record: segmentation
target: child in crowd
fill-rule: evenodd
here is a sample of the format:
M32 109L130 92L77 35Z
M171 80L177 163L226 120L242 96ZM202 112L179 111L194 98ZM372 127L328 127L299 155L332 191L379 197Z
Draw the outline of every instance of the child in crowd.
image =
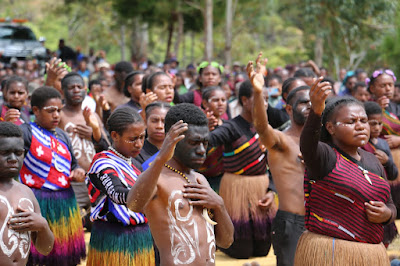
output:
M388 143L383 139L379 137L381 133L382 129L382 122L383 116L381 107L375 102L365 102L364 105L366 113L368 117L368 121L370 128L370 138L368 143L361 148L372 153L373 153L383 166L385 170L388 180L395 180L398 176L398 167L394 164L393 159ZM383 242L386 247L392 242L394 238L397 234L397 229L395 223L391 223L384 226L384 237ZM397 196L392 191L392 197L394 198Z
M371 97L371 95L368 90L365 82L357 82L351 91L351 95L358 100L363 103L369 101Z
M49 254L53 247L54 241L54 237L45 218L42 217L38 201L30 189L26 186L14 180L17 178L22 165L24 152L24 143L21 129L17 126L10 122L0 123L0 210L0 222L2 225L0 243L0 260L2 265L26 265L31 247L31 241L34 246L36 251L43 255Z
M29 265L77 265L85 255L85 247L83 227L81 217L74 193L70 181L84 182L85 171L79 166L74 154L71 142L67 134L58 127L60 120L60 114L62 107L61 94L53 88L45 86L36 89L32 95L31 101L32 109L35 115L35 122L27 123L20 125L24 135L25 158L20 173L20 181L31 188L39 203L43 217L45 217L55 238L54 249L46 256L40 255L34 246L31 250L31 255L28 262Z
M5 87L3 91L4 95L4 102L1 108L0 121L9 121L15 123L16 125L20 125L24 123L29 123L29 111L25 105L28 97L28 82L25 78L17 76L10 76L5 83Z

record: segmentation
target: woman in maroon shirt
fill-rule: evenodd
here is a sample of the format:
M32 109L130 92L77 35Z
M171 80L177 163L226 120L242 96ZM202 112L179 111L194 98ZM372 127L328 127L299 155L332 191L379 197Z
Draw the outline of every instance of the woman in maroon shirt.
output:
M306 166L305 188L306 204L306 223L307 231L303 233L299 241L296 252L295 265L388 265L389 261L384 247L382 243L383 235L383 225L393 221L396 216L396 210L390 195L390 189L382 166L374 155L359 149L368 142L370 131L368 119L362 104L353 98L345 97L336 98L329 102L325 109L325 101L331 90L331 86L320 78L312 85L310 96L312 108L303 130L300 141L300 147Z

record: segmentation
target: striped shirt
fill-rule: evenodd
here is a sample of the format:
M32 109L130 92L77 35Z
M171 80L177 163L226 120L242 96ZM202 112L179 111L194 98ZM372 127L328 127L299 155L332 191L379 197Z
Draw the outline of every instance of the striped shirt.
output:
M256 132L254 126L239 115L233 119L226 122L210 133L210 146L214 147L220 145L224 145L223 158L223 164L225 172L241 175L264 175L267 171L267 158L266 153L261 150L259 142L259 136Z
M130 189L134 184L140 172L135 166L131 165L111 151L102 151L94 156L92 163L86 177L86 183L88 187L90 202L91 200L91 221L98 220L113 222L118 222L127 225L134 225L147 223L147 218L141 213L136 213L132 211L126 206L127 196Z

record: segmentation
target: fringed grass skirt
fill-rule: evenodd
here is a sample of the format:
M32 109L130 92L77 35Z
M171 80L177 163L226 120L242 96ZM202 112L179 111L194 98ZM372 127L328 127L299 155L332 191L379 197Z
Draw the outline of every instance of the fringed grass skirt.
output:
M387 255L386 250L383 244L370 244L350 241L338 239L306 231L302 235L299 240L296 251L294 266L309 266L313 265L320 266L351 266L355 265L360 266L386 266L390 265L389 259Z
M79 209L71 186L69 189L58 191L49 191L37 189L32 189L40 205L42 215L47 221L51 230L54 234L55 240L53 249L48 256L44 256L39 253L32 244L30 257L27 265L38 265L61 266L65 266L76 265L80 263L81 259L85 258L85 244L83 227Z
M227 211L231 218L235 229L235 240L242 239L248 239L265 240L270 238L270 231L272 220L276 213L276 207L275 202L270 209L266 210L259 207L258 204L259 200L266 194L269 183L268 175L250 176L230 174L231 173L225 173L221 181L219 192L224 201Z
M87 266L97 266L102 265L106 266L113 265L148 266L155 265L155 257L152 237L148 225L146 224L127 226L117 223L112 223L100 221L94 221L92 228L90 242L88 250Z

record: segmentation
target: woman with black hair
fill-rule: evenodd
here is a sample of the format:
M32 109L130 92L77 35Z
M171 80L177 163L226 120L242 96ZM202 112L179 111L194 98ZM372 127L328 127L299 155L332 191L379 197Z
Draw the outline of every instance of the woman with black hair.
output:
M331 100L325 108L325 101L332 89L328 82L318 82L310 89L310 96L312 107L300 138L300 147L306 167L305 185L306 207L306 226L308 231L304 232L298 243L295 260L295 265L389 265L389 261L383 243L383 225L390 223L396 218L396 210L390 195L390 189L384 169L377 158L372 154L361 149L369 140L370 130L366 113L362 104L353 98L341 97Z

